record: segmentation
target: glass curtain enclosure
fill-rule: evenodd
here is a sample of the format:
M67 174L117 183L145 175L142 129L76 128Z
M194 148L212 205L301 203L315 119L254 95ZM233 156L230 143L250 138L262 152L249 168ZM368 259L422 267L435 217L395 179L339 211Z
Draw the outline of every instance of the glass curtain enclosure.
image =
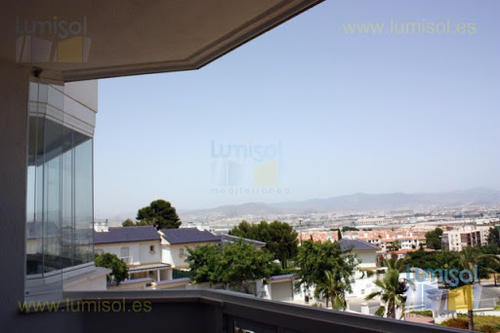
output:
M93 110L85 110L83 104L65 102L72 99L64 93L64 87L32 82L30 84L28 119L27 215L26 236L26 296L62 291L63 272L71 267L77 268L93 261L93 144L92 134L78 128L78 118Z

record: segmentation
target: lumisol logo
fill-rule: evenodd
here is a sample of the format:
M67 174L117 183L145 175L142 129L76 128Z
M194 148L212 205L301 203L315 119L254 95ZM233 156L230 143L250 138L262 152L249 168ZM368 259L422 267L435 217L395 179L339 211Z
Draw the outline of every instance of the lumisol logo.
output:
M436 277L439 282L443 282L447 284L452 287L457 287L461 281L464 284L469 284L475 281L479 281L478 274L477 265L474 265L473 271L465 269L464 270L460 270L453 268L449 269L447 264L445 264L443 269L426 269L416 268L414 273L415 279L411 278L411 270L410 265L406 265L406 280L411 281L425 282L427 279L427 274L431 275L431 280L436 279Z
M283 152L282 143L262 145L253 143L252 141L247 144L216 144L214 140L211 141L211 158L220 158L240 160L250 159L256 162L261 162L265 160L281 158Z
M211 171L212 193L222 193L222 188L235 187L234 193L249 193L251 188L276 188L280 185L281 171L283 167L283 146L281 141L269 143L257 143L253 141L246 143L217 143L214 139L211 142ZM286 193L288 189L283 189L283 193ZM214 192L213 190L219 188Z
M16 16L16 34L18 35L22 34L43 36L54 35L61 39L66 39L70 34L74 36L87 35L87 18L85 15L81 21L74 20L69 22L63 19L59 19L56 15L52 19L41 21L42 20L31 21L26 19L22 20L19 16Z
M87 62L90 48L90 38L87 37L88 33L88 25L86 16L75 20L67 20L54 16L49 19L43 20L32 20L23 18L16 16L15 26L16 38L16 62Z

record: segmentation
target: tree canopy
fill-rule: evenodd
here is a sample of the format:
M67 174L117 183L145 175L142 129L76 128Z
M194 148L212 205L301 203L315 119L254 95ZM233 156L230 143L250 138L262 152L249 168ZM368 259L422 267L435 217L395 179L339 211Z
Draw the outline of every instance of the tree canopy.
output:
M136 224L130 219L126 219L123 223L122 221L122 226L125 227L135 226Z
M342 232L351 231L358 231L360 230L355 227L347 226L343 226L342 228Z
M500 233L499 229L495 226L489 228L489 232L487 240L488 244L493 246L500 247Z
M101 254L95 254L95 266L100 267L111 269L111 273L106 276L107 282L111 283L115 283L118 285L123 281L128 278L128 268L125 262L118 258L115 254L107 253Z
M431 253L420 250L408 253L407 264L411 267L417 267L423 270L449 269L447 270L455 269L459 271L466 269L473 269L473 265L477 265L478 278L482 279L488 277L490 273L498 272L500 267L493 250L489 247L466 247L462 252L450 251L440 251L435 253ZM459 279L457 286L451 286L447 280L443 281L443 282L447 288L454 287L460 287L464 285L463 281ZM468 261L471 266L464 266Z
M246 221L242 221L239 225L234 227L229 233L230 235L262 241L266 243L266 248L281 262L282 268L287 268L288 261L296 256L298 251L298 247L297 232L287 222L281 222L276 220L271 223L267 223L266 221L262 221L258 224L251 224Z
M299 285L305 284L307 286L315 285L319 286L332 285L332 281L328 281L328 275L324 272L334 272L332 276L336 279L336 284L344 284L346 293L351 291L351 277L355 270L358 263L356 256L350 253L350 250L342 251L338 242L334 243L329 241L325 242L316 242L312 240L307 240L301 245L297 256L296 263L299 268L297 275L300 280Z
M177 215L175 207L172 206L170 202L160 199L150 202L150 205L139 209L137 215L136 220L140 221L134 225L155 225L162 229L171 229L180 228L181 222L178 215ZM125 226L129 226L124 223L121 225Z
M273 255L266 250L257 248L240 240L241 241L223 246L214 244L200 246L195 249L188 249L188 253L187 261L193 273L193 280L199 283L203 282L220 283L228 285L241 291L244 291L244 282L270 277L274 270L273 259Z
M434 230L430 231L425 234L427 248L431 249L435 249L437 250L442 248L442 240L443 230L439 227Z

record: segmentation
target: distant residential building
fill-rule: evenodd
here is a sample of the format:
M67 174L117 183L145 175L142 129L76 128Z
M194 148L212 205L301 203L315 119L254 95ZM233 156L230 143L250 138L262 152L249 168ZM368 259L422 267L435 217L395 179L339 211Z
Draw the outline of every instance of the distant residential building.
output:
M361 218L356 220L355 223L356 226L368 226L383 225L392 223L393 221L384 217L375 217L371 218Z
M456 251L460 251L467 247L474 246L487 245L488 227L479 227L467 226L462 228L446 231L442 234L442 244L444 250Z
M414 237L402 237L396 239L399 240L401 246L400 249L408 249L406 250L414 249L418 249L420 244L420 240L418 238Z
M329 231L323 230L311 229L309 230L303 230L298 232L298 236L297 237L299 241L307 241L312 239L314 241L322 242L331 241L333 242L338 241L338 231L334 230L336 231L328 230Z
M400 259L408 257L408 254L412 252L420 251L420 249L399 249L401 250L390 252L391 253L386 253L382 255L383 260L385 260L393 258L395 256L396 259ZM430 249L424 249L425 252L429 252L431 253L436 252L436 250Z

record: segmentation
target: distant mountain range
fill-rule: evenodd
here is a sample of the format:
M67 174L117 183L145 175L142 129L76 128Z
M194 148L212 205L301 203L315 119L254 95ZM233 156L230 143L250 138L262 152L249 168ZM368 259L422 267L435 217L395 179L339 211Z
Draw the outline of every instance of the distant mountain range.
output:
M302 201L292 201L272 204L260 203L248 203L237 205L220 206L212 209L194 210L181 212L181 219L185 220L203 216L217 216L224 218L240 217L246 215L260 215L301 213L347 211L357 211L361 212L372 211L407 209L430 207L450 207L500 204L500 191L488 188L474 188L466 190L436 193L416 193L410 194L404 193L372 194L360 193L323 199L314 199Z

